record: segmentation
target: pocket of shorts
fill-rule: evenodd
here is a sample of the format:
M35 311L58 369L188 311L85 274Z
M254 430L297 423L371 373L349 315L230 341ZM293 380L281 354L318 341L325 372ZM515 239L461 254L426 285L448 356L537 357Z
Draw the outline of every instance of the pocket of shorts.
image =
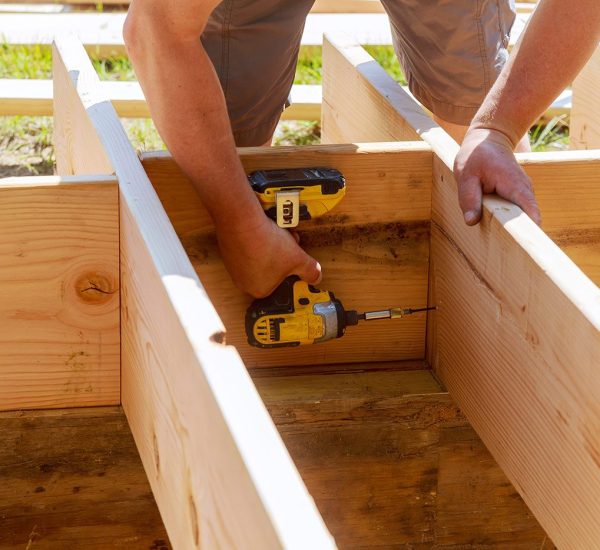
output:
M510 38L510 33L516 18L516 11L515 0L496 0L498 12L498 18L500 31L502 38L503 46L508 49Z

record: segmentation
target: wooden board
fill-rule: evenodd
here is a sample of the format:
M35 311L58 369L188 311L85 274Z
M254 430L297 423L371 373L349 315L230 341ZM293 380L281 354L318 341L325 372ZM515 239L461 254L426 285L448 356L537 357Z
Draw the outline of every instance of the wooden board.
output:
M263 371L255 382L325 520L340 548L478 548L505 548L540 549L546 536L504 475L447 394L443 392L429 371L370 371L350 373L316 373L278 376L281 369L272 369L267 376Z
M570 122L570 145L572 149L593 149L600 148L600 99L599 95L600 81L600 47L593 55L573 83L573 89L572 110Z
M26 548L67 548L72 550L117 548L151 548L155 550L167 550L171 548L123 412L119 407L68 409L52 411L1 413L0 428L3 443L0 449L0 515L2 526L0 530L0 546L5 550L22 550Z
M554 542L561 548L593 548L600 538L598 521L600 486L599 440L595 427L600 420L600 410L596 405L600 382L595 372L600 360L600 291L518 207L493 197L485 197L483 222L475 228L465 227L457 202L456 184L450 169L457 149L438 132L421 133L434 150L434 184L432 202L433 231L432 235L430 300L439 307L431 316L428 355L449 391ZM336 70L347 69L359 83L361 52L337 40ZM422 123L412 116L416 106L403 119L417 131ZM550 186L542 200L548 202L555 190ZM387 100L395 105L397 101L392 89ZM386 98L373 99L381 105ZM365 67L371 67L363 56Z
M53 114L52 88L52 81L48 80L26 79L0 79L0 116L49 116ZM120 117L139 118L149 118L150 115L146 101L138 82L114 81L106 81L101 83L102 91L111 101ZM282 120L320 120L321 87L316 85L293 85L291 92L291 99L292 105L282 113Z
M119 322L118 191L115 179L108 176L64 178L44 177L0 179L0 336L0 410L24 408L45 408L118 404L120 397Z
M552 239L596 284L600 286L600 185L600 151L566 151L564 152L518 154L520 162L533 182L536 196L542 212L543 228Z
M426 303L430 205L431 152L424 143L361 145L239 149L247 173L258 169L328 165L338 169L346 176L347 190L345 198L330 215L301 225L299 233L304 247L322 264L324 275L322 287L334 291L348 309L377 310L399 304L405 307L423 307ZM424 356L425 315L415 315L398 322L380 322L349 329L343 339L329 342L322 345L282 350L260 350L247 345L244 326L244 313L251 300L235 288L221 262L211 220L188 179L183 175L169 154L144 154L143 164L212 302L219 312L227 330L227 342L236 346L247 366L303 365L384 360L417 359Z
M516 207L498 199L486 198L484 220L480 227L467 229L455 204L456 185L448 168L436 160L433 203L432 253L437 306L437 349L434 356L438 373L478 433L554 542L561 548L592 548L600 539L599 508L600 482L599 441L596 427L600 419L600 410L596 405L600 382L595 372L600 360L600 292L540 229Z
M109 101L102 94L98 79L81 44L73 37L61 39L54 47L55 100L60 107L61 131L57 136L62 157L59 170L70 170L108 163L115 168L120 188L122 316L122 403L168 534L175 547L330 548L334 545L235 349L222 344L223 326L206 295Z
M27 45L32 44L50 44L55 36L64 36L72 32L81 40L89 51L102 56L119 55L126 54L122 33L123 24L126 14L122 13L92 13L24 14L3 14L0 20L0 34L7 44ZM322 45L323 34L334 29L344 29L360 43L370 45L392 45L392 38L388 18L385 13L310 13L307 17L301 40L301 45L318 46ZM519 14L511 35L511 44L514 44L524 27L529 14Z
M456 143L436 124L411 95L404 90L392 78L353 38L344 33L327 33L324 40L323 57L322 143L401 141L422 139L428 142L439 156L450 158L457 149Z

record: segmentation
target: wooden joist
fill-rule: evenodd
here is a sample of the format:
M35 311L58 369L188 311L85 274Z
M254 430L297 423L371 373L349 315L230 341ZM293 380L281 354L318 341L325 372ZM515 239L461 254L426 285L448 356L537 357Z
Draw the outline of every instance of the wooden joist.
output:
M80 38L88 51L103 55L125 54L125 48L122 35L123 24L125 17L125 13L70 13L48 14L9 14L3 14L0 23L0 35L5 43L22 45L33 44L50 44L54 38L73 33ZM392 45L392 40L388 17L383 13L310 13L307 18L301 41L302 45L322 45L323 33L336 28L343 28L361 44L372 45ZM527 18L527 14L519 14L511 36L511 43L515 43L523 29Z
M0 79L0 116L49 116L53 115L52 80L20 79ZM103 81L101 85L102 90L106 97L110 99L120 117L131 118L150 118L150 113L144 96L138 81ZM285 120L319 120L321 107L321 87L316 85L293 85L291 93L291 99L292 105L284 111L281 118Z
M570 126L570 145L572 149L593 149L600 148L600 97L599 93L600 85L600 48L598 48L573 83L573 103Z
M347 190L344 200L329 216L302 224L299 232L303 245L322 265L324 274L323 287L334 291L339 298L352 297L343 301L347 308L361 311L382 309L398 304L408 307L424 307L427 297L427 280L430 204L431 152L426 144L406 142L398 144L264 148L239 149L247 174L255 170L329 165L338 169L345 175ZM220 259L212 222L191 184L168 154L143 155L144 166L176 230L227 330L227 342L236 346L246 366L305 365L423 358L425 342L425 315L414 315L396 323L370 323L354 331L350 327L344 338L321 346L309 346L266 351L247 345L244 327L244 314L250 299L234 287Z
M333 543L235 349L222 344L223 327L173 229L109 101L103 95L97 77L81 44L73 37L59 40L54 49L55 109L58 171L63 173L82 172L101 166L115 172L119 180L122 306L122 403L172 545L184 548L231 546L259 548L333 548Z
M46 408L118 404L120 397L119 279L118 192L116 179L110 176L44 177L0 179L0 332L0 410L28 408Z
M600 438L595 428L600 421L600 410L596 405L600 382L594 371L600 362L600 291L518 207L494 197L485 197L483 222L475 228L465 227L456 199L456 183L450 169L455 151L441 134L427 130L420 133L434 151L434 182L432 204L431 294L437 307L430 354L436 370L489 449L555 543L562 548L593 547L600 538L598 495L600 491ZM362 70L367 60L363 57L360 67L353 66L350 46L341 39L333 39L332 47L340 51L324 67L324 72L354 73L355 83L365 80L362 97L354 96L355 112L364 107L387 114L396 99L386 87L378 90L378 83ZM406 112L412 126L421 119L401 101L394 112Z

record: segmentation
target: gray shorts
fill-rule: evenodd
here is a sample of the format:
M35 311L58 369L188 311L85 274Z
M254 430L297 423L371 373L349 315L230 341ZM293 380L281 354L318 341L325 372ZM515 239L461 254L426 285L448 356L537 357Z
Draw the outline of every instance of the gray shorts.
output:
M457 124L468 125L505 63L510 30L515 19L514 0L381 0L390 18L395 49L413 94L430 110L442 119ZM262 145L270 139L286 102L293 82L304 22L314 0L223 0L213 13L202 36L202 42L213 62L223 88L236 141L239 146Z

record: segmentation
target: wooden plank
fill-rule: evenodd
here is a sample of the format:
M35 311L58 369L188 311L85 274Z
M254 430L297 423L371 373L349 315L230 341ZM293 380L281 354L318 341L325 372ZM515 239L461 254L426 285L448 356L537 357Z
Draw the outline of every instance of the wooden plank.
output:
M44 177L0 179L0 327L0 410L24 408L45 408L118 404L120 397L119 323L118 192L115 178L103 176L70 178Z
M372 142L423 139L432 145L437 154L450 158L457 148L456 143L436 124L411 95L401 88L388 74L354 39L343 33L328 33L324 40L323 55L322 143Z
M51 411L0 413L0 430L3 440L0 450L0 517L2 521L0 532L0 546L5 550L21 550L26 547L37 548L102 549L114 547L165 550L171 548L123 412L119 407L83 408Z
M475 229L466 227L456 206L456 185L449 169L436 159L434 173L432 253L437 303L437 349L435 353L437 371L469 420L554 542L561 548L593 547L600 538L600 525L595 520L600 512L600 471L598 434L594 428L600 420L600 409L595 405L600 383L595 371L600 359L600 290L516 207L498 199L485 198L484 222Z
M122 33L123 22L126 14L117 12L95 13L85 13L33 14L4 14L0 20L0 35L7 44L27 45L32 44L50 44L55 36L63 36L72 32L82 41L88 50L103 55L126 54ZM310 13L307 17L301 41L302 46L320 46L323 42L323 34L335 29L343 29L362 45L392 45L392 39L388 17L383 13ZM517 22L511 35L511 43L515 42L525 25L527 14L519 14Z
M52 91L52 81L48 80L20 79L0 79L0 116L51 116L53 112ZM119 116L131 118L149 118L150 114L142 91L138 82L105 81L100 84L103 92L113 104ZM321 87L314 85L294 85L291 92L292 105L282 113L282 120L320 120Z
M600 177L600 151L566 151L564 152L518 154L519 160L533 182L536 195L542 214L544 230L552 239L584 272L596 285L600 285L600 190L598 184Z
M600 410L596 405L600 382L594 371L600 360L600 291L519 208L495 197L484 197L484 219L475 229L466 227L456 203L456 184L451 169L457 148L432 131L425 136L434 151L434 182L432 204L433 231L431 256L434 287L432 294L438 309L432 316L436 318L434 346L429 355L443 381L485 443L554 542L561 548L593 547L600 538L599 509L600 480L599 441L596 426L600 420ZM421 125L407 120L416 129ZM390 94L389 101L395 103L395 96Z
M55 100L63 118L57 137L64 155L57 167L61 172L110 162L120 181L122 318L122 403L170 539L175 547L189 548L233 546L260 548L332 548L332 541L244 367L234 348L222 344L223 328L135 154L111 104L103 96L97 78L81 44L73 36L59 40L54 49Z
M593 149L600 148L600 99L598 91L600 87L600 48L598 48L573 83L573 104L570 122L570 145L572 149Z
M516 492L446 393L442 391L429 371L370 371L359 373L277 375L280 369L271 369L271 375L257 378L256 384L322 514L341 548L415 547L420 548L471 548L479 545L528 549L540 547L545 535Z
M303 246L321 262L325 276L322 287L334 291L346 307L360 310L381 309L399 303L409 307L423 307L426 301L430 205L431 152L424 143L239 149L247 173L259 169L326 165L337 168L345 175L347 183L346 197L329 216L302 225L299 232ZM227 330L227 342L236 346L247 366L301 365L423 358L424 351L425 315L414 315L396 323L390 322L372 323L349 329L344 338L321 345L281 350L260 350L247 345L244 324L244 313L251 300L234 287L220 259L212 222L188 179L183 175L169 155L159 153L143 155L143 164L211 299L219 312Z

